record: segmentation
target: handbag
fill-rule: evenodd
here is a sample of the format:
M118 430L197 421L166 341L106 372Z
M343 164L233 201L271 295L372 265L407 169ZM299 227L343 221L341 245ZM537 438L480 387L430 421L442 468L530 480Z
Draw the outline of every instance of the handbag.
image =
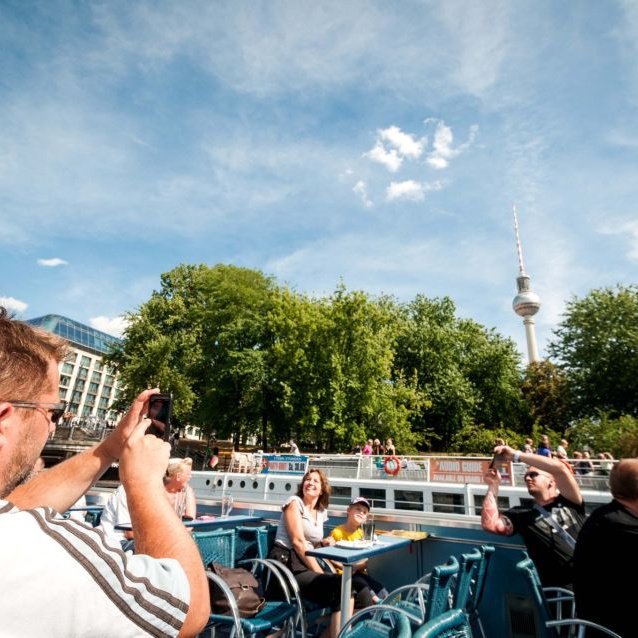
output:
M235 599L241 618L253 618L265 605L265 598L260 595L258 581L251 572L243 568L228 568L218 563L214 562L209 564L209 569L223 579L230 589ZM214 614L231 615L231 606L221 589L216 583L210 581L210 598L211 608Z

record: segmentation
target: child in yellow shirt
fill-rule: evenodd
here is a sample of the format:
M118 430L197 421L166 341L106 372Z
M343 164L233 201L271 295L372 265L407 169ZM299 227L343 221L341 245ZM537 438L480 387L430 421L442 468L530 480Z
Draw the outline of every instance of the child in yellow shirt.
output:
M367 559L353 565L352 589L355 594L355 608L359 609L382 602L382 600L388 593L384 586L373 578L367 572ZM354 541L363 539L363 532L361 526L366 520L370 510L370 502L363 497L355 497L347 508L347 518L345 523L336 527L332 530L331 535L336 541ZM340 564L334 563L340 574L342 570Z

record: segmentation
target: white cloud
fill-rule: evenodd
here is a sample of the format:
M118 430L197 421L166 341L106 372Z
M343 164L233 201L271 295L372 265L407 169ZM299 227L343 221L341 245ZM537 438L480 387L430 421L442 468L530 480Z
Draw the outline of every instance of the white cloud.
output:
M39 265L47 267L55 267L63 265L68 265L68 261L55 257L57 258L45 259L38 259L37 262Z
M363 204L367 208L373 207L373 203L368 197L366 184L363 180L359 180L353 188L353 192L359 196Z
M99 316L88 319L90 326L113 336L121 337L128 324L128 320L124 317L120 316L112 318L104 316Z
M478 131L478 125L471 125L469 133L468 140L464 143L455 148L453 147L454 137L452 130L444 121L438 121L433 141L433 149L428 155L426 162L434 168L440 170L448 166L451 159L457 156L471 146L475 139ZM429 118L425 123L436 121Z
M0 306L4 306L7 310L12 311L19 313L23 313L27 308L28 304L12 297L6 297L0 296Z
M388 128L379 131L379 136L382 140L386 141L397 149L398 153L404 157L416 159L421 156L424 146L427 142L427 138L415 139L412 135L405 133L398 127L393 125Z
M427 138L416 139L415 137L408 133L403 132L398 126L393 125L385 129L379 129L377 132L377 138L374 147L362 156L383 165L391 172L397 172L402 166L404 159L417 159L422 155Z
M437 180L433 182L420 183L413 180L407 180L402 182L391 182L386 191L386 197L387 201L391 201L399 199L405 199L413 201L423 201L426 192L437 191L442 189L443 185L441 181Z
M402 182L391 182L386 191L386 199L389 201L400 199L405 199L413 201L422 201L424 198L424 185L413 180L407 180Z
M397 172L403 163L403 158L401 157L396 149L385 150L386 149L381 142L377 141L374 147L368 152L363 155L371 160L379 163L383 165L391 172Z

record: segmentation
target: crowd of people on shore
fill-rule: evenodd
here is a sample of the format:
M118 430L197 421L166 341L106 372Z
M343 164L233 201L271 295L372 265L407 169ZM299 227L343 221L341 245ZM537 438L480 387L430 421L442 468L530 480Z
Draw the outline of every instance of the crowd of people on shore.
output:
M528 454L537 454L544 457L559 459L567 464L575 474L583 476L608 476L614 464L615 459L610 452L600 452L592 456L592 452L587 449L570 452L568 439L563 438L555 448L552 446L548 435L542 435L536 448L531 438L527 438L521 447L521 451ZM506 443L501 439L497 439L496 445L503 445Z

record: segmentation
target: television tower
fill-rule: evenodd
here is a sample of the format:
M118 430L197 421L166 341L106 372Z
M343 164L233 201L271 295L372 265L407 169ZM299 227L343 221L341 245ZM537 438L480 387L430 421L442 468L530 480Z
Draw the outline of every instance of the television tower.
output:
M522 253L516 208L514 204L513 209L514 225L518 255L519 273L517 279L518 294L514 298L512 303L515 313L522 317L526 336L528 355L528 363L538 362L539 358L535 330L535 323L533 317L538 311L541 305L539 296L530 289L530 278L525 271Z

